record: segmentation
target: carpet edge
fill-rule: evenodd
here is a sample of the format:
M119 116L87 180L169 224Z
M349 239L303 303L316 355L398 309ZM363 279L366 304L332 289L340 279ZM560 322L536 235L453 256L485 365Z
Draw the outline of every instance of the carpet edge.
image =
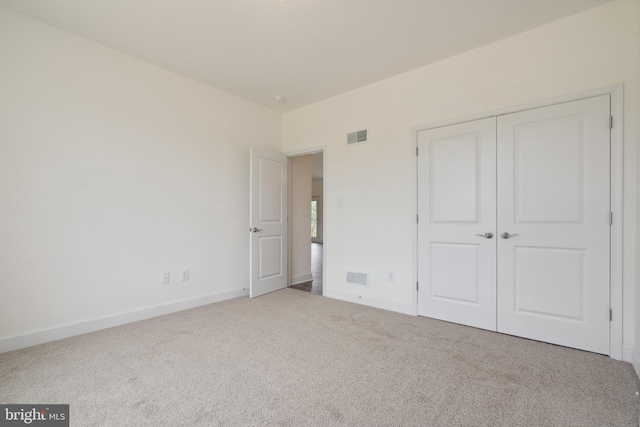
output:
M97 331L155 317L210 304L244 296L248 296L248 289L243 288L208 295L145 308L65 325L4 338L0 338L0 353L3 353L75 336Z

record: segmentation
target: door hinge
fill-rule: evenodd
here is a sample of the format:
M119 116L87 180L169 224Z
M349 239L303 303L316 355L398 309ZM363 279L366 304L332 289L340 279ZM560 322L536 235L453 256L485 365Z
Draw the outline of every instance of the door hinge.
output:
M609 312L610 316L610 321L614 320L613 319L612 309L610 307L610 314Z
M613 127L613 118L611 115L610 117L609 126L611 130Z
M419 224L419 216L417 213L416 218L416 224Z
M419 154L419 150L417 146L416 148L416 156L420 155Z
M613 223L613 214L614 213L610 212L610 225L614 224Z
M419 282L416 282L416 289L418 292L419 288Z

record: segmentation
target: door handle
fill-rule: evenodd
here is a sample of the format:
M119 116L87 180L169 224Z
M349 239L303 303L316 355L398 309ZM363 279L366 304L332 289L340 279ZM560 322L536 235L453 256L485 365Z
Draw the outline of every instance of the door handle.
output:
M483 237L487 239L491 239L493 237L493 233L489 232L488 232L484 234L475 234L478 236Z
M262 231L263 231L263 229L259 229L255 227L252 228L254 229L250 229L250 233L251 231L255 233Z
M504 239L509 239L511 237L518 236L518 234L511 234L507 232L504 232L501 234L501 238Z

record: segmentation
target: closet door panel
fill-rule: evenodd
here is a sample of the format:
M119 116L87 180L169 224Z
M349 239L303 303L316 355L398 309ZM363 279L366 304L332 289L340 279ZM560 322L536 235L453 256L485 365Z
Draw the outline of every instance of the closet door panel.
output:
M418 231L418 314L425 316L492 330L496 329L496 271L495 267L496 245L495 231L496 217L496 186L495 117L471 122L423 131L418 133L418 212L419 216Z
M510 114L498 117L497 153L498 223L498 316L497 329L501 332L605 354L609 354L609 252L610 232L609 99L608 95Z

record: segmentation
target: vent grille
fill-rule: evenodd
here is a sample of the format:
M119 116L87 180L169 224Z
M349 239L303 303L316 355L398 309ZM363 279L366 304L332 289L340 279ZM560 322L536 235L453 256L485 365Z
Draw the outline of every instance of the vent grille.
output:
M366 273L349 271L348 270L346 279L347 283L359 285L364 286L368 286L368 274Z
M367 142L368 138L368 132L365 128L365 130L361 130L347 134L347 144L355 144Z

